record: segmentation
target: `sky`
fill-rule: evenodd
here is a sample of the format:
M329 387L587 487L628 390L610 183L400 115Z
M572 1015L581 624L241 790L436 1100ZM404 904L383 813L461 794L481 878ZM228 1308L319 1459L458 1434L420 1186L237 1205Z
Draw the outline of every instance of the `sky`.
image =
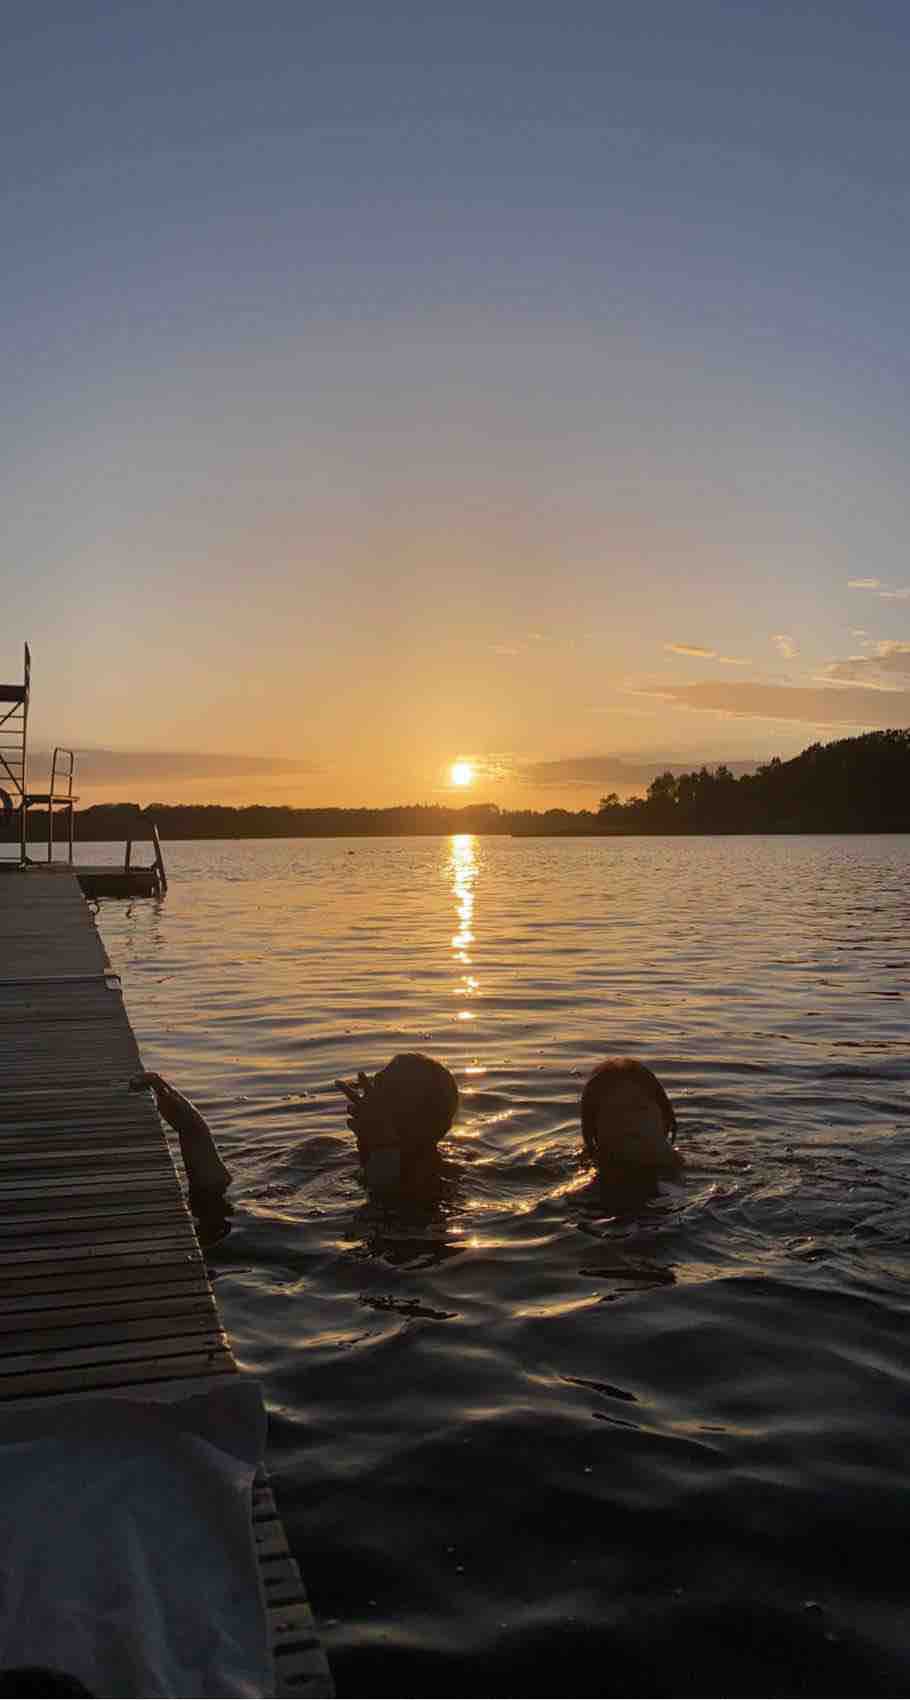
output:
M0 74L1 335L0 488L5 523L0 678L17 677L24 638L32 644L34 774L55 742L78 748L82 800L291 802L301 806L483 800L515 807L593 807L604 790L638 791L661 766L788 756L811 742L910 722L910 570L906 556L906 446L910 421L910 10L889 0L854 5L692 0L420 3L176 0L41 0L7 11Z

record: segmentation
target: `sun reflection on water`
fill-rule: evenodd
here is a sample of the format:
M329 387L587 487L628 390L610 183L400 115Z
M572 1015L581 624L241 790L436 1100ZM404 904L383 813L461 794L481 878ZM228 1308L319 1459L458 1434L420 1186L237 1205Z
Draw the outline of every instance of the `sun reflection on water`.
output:
M465 970L458 976L453 993L459 1000L466 1001L480 995L480 981L470 970L474 964L470 949L476 940L473 929L478 861L476 839L474 834L455 834L451 840L451 849L446 871L451 876L458 926L451 942L454 960ZM476 1018L470 1008L460 1008L455 1019L466 1023Z

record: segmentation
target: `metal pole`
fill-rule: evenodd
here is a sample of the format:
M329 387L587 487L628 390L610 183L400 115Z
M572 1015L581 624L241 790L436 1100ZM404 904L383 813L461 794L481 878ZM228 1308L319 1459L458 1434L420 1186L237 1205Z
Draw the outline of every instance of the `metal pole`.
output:
M160 887L164 894L167 890L167 880L161 846L157 827L153 821L152 832Z
M28 709L29 705L31 660L28 642L24 646L24 682L21 782L21 814L20 857L22 868L27 864L27 802L28 788L27 759L28 755L27 744Z
M48 845L47 860L49 866L52 861L54 813L54 798L56 774L57 752L56 747L53 755L49 796L47 808L48 812Z

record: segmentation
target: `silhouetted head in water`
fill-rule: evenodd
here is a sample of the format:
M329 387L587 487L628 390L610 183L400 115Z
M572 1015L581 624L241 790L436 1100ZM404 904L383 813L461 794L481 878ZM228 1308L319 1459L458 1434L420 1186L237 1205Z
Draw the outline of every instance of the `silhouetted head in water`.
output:
M650 1069L635 1059L620 1057L607 1059L594 1070L583 1088L580 1105L583 1143L604 1182L620 1184L655 1181L661 1174L672 1175L679 1172L683 1162L675 1149L676 1117L664 1088Z
M451 1127L458 1109L458 1088L453 1076L441 1063L420 1053L400 1053L371 1078L360 1072L356 1083L336 1081L349 1103L348 1123L355 1135L368 1189L374 1193L419 1192L437 1181L441 1167L437 1146Z

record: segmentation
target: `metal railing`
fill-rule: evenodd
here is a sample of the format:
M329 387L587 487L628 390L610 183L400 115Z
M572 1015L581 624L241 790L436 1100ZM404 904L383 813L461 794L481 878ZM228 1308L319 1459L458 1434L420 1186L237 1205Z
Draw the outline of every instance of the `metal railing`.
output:
M152 822L152 834L155 853L155 863L161 894L167 893L167 881L161 845L157 826Z
M158 895L164 895L168 889L168 885L162 849L157 827L153 821L151 825L152 842L154 850L154 858L152 866L158 886ZM123 871L127 874L131 870L133 839L127 838L125 848Z
M74 816L73 800L74 754L72 750L57 746L53 752L50 786L48 798L48 848L47 859L50 864L53 859L54 829L54 808L59 805L67 809L68 821L68 865L73 864ZM62 784L66 785L66 790L57 795L56 790L58 775L58 758L68 760L68 767L60 776Z

